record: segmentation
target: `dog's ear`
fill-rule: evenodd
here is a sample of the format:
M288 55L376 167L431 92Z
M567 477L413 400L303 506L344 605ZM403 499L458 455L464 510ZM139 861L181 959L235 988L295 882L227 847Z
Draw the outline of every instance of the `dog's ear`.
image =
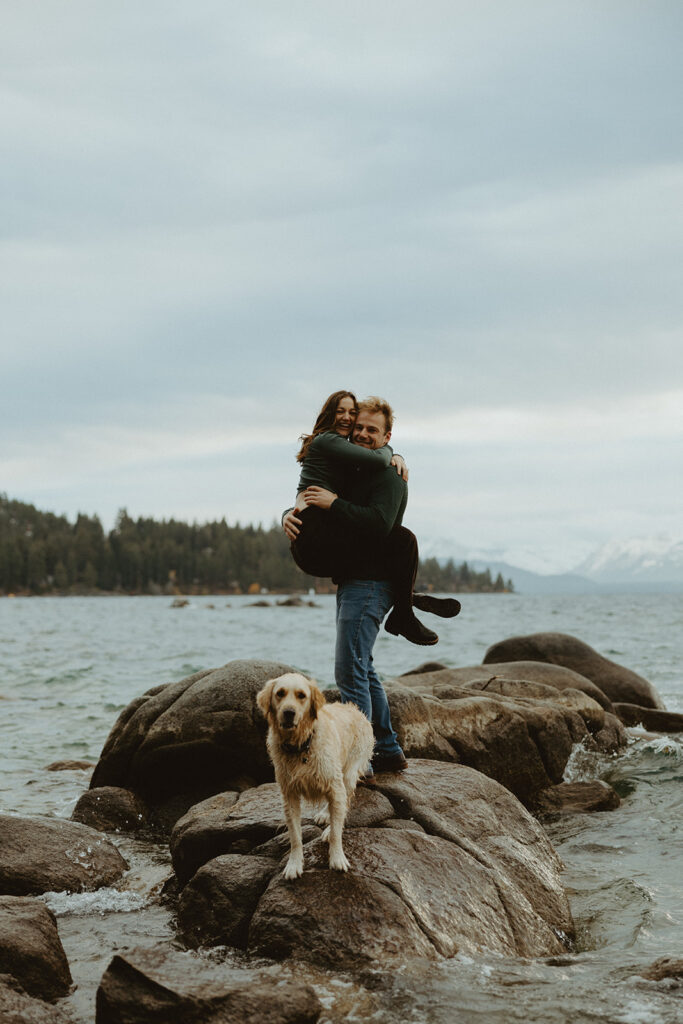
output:
M272 716L272 708L271 703L273 690L278 679L274 678L266 682L265 686L257 695L256 699L258 707L264 716L270 721Z
M315 682L310 681L310 691L311 695L310 702L310 716L312 719L316 719L321 708L325 706L326 702L326 698Z

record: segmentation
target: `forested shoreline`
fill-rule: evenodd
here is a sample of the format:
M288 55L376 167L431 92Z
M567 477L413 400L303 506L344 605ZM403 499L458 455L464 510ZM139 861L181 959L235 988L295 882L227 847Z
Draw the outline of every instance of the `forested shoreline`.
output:
M119 512L114 528L106 533L98 517L79 514L73 524L64 516L38 510L35 506L0 495L0 595L94 594L99 593L140 594L232 594L261 592L294 593L313 588L320 592L334 589L329 580L317 580L303 574L292 561L287 540L278 523L270 527L230 525L224 520L200 524L174 520L132 519L124 508ZM457 567L451 559L445 564L433 557L421 562L417 587L442 592L511 592L514 587L499 574L494 580L489 570L475 572L465 562Z

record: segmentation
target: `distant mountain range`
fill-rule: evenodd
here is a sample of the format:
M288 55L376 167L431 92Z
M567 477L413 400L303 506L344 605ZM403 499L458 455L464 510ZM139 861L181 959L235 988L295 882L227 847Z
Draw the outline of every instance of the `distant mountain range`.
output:
M488 567L493 575L500 572L505 579L511 579L518 593L536 594L567 593L662 592L667 593L683 592L683 541L663 536L608 541L569 572L559 573L543 571L548 562L543 556L534 552L515 551L511 560L495 557L496 552L473 551L469 553L462 545L451 545L443 540L429 544L430 548L438 549L440 558L448 550L456 563L465 560L478 572Z

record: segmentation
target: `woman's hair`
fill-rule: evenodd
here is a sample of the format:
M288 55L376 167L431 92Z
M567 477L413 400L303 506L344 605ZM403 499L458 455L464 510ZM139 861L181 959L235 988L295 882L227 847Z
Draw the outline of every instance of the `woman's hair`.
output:
M321 408L311 433L300 436L302 444L296 458L300 463L304 459L311 443L316 436L327 431L333 430L335 424L337 408L341 400L347 397L351 398L357 407L357 401L355 396L351 391L341 390L330 395Z

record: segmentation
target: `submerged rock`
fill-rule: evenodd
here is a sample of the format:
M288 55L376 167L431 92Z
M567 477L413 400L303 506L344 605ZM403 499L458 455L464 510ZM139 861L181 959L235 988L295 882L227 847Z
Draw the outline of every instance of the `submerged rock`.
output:
M640 971L640 976L649 980L655 981L659 981L670 978L683 980L683 958L664 957L659 959L644 969Z
M98 832L84 825L58 819L34 818L0 815L0 893L20 896L45 893L51 891L87 891L110 885L122 876L128 865L115 846Z
M269 661L237 660L219 669L203 671L178 682L155 687L132 702L120 715L106 742L91 781L91 789L108 786L130 789L149 805L153 820L162 824L173 824L193 803L224 790L243 789L274 777L265 746L266 723L256 706L255 696L268 679L292 670L290 666Z
M561 783L539 794L535 810L542 815L547 815L584 813L613 810L620 806L621 801L615 790L605 782L598 779L587 782Z
M419 956L431 959L487 949L506 955L537 956L562 952L573 927L569 906L559 879L561 865L542 829L508 790L468 767L413 760L403 776L378 775L378 789L389 799L402 823L411 818L424 829L379 827L344 830L344 850L352 865L348 874L328 870L326 844L319 840L307 845L304 876L290 883L278 872L261 898L249 928L248 950L277 958L292 957L331 966L352 968L389 959Z
M683 714L674 712L642 707L626 703L616 703L615 710L624 724L631 727L641 725L649 731L667 733L683 732Z
M13 976L29 996L51 1001L66 995L70 989L72 981L67 959L60 940L54 915L42 902L24 897L2 896L0 900L0 973Z
M545 632L524 636L513 637L495 644L488 649L484 658L485 665L518 661L532 661L545 662L566 667L588 678L606 694L612 702L630 703L645 707L665 709L661 699L653 685L634 672L602 656L586 643L570 635L551 632Z
M313 990L304 984L278 979L254 979L247 983L231 983L229 967L215 968L179 953L137 949L123 955L114 956L101 981L96 998L96 1024L185 1024L190 1021L206 1024L315 1024L323 1008Z

